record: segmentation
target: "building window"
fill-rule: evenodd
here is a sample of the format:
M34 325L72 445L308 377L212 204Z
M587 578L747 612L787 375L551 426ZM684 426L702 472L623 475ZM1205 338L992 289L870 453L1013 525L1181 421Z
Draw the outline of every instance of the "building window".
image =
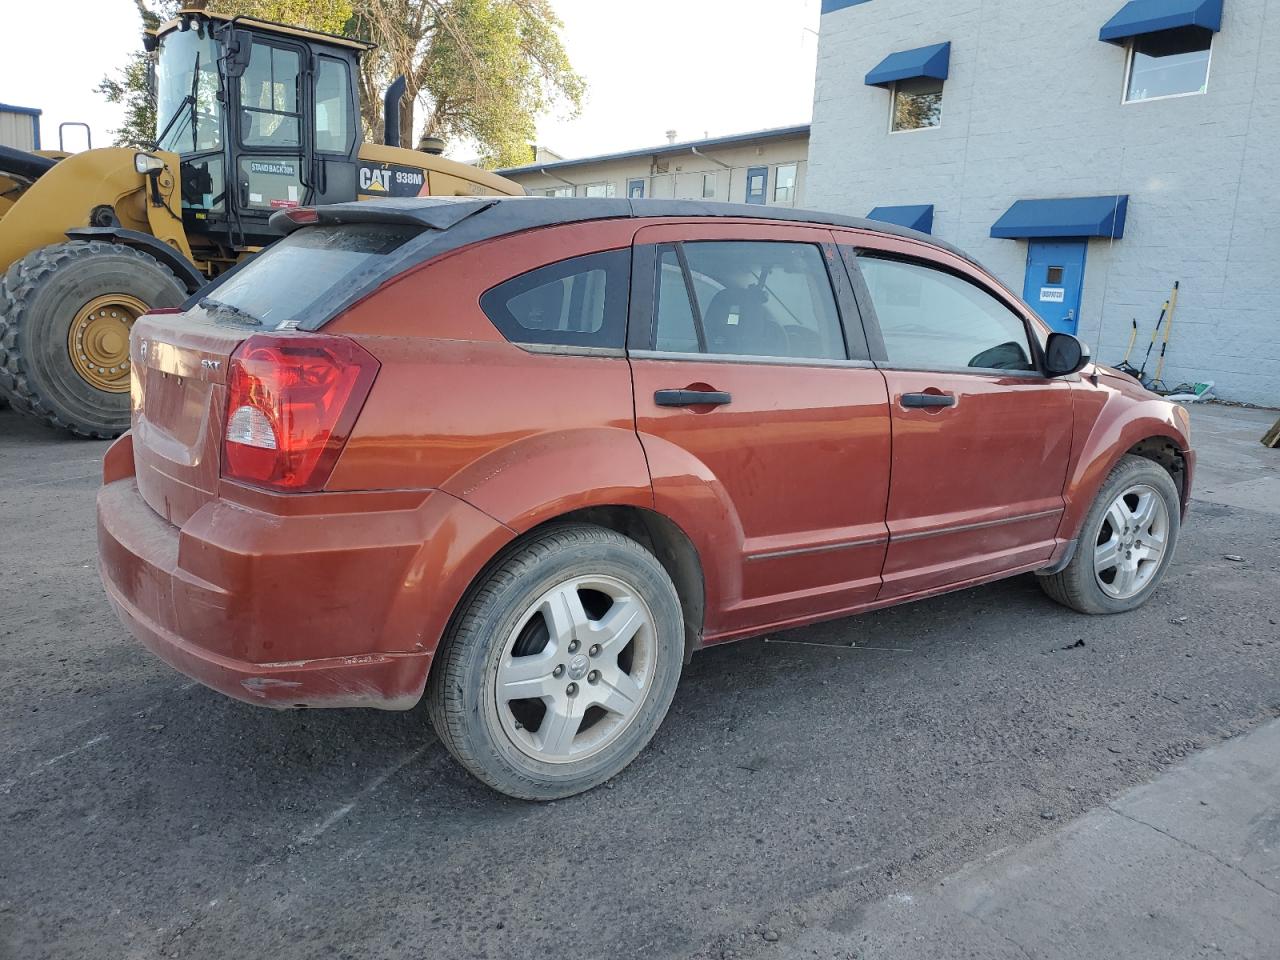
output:
M569 186L561 186L559 187L549 188L541 192L543 196L556 198L563 197L573 197L573 188Z
M778 204L793 204L796 200L796 185L798 169L798 165L793 163L777 166L775 174L774 202Z
M703 173L702 197L705 199L715 199L717 195L718 178L716 173Z
M615 184L612 182L603 183L587 184L582 187L582 196L590 198L610 198L615 196Z
M938 127L940 123L943 92L943 81L929 77L920 77L895 82L892 103L892 132L898 132Z
M1196 27L1185 27L1134 37L1130 50L1125 102L1136 102L1178 96L1206 93L1211 55L1212 32Z
M645 179L633 179L628 181L627 188L627 196L631 199L641 199L645 197Z

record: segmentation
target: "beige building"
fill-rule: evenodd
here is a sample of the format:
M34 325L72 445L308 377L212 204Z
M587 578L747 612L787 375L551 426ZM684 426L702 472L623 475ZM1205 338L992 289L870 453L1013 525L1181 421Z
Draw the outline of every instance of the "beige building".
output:
M0 103L0 145L27 151L40 150L39 121L41 110Z
M563 197L604 197L698 199L791 206L803 206L810 129L808 124L678 143L672 133L669 143L656 147L573 160L554 160L540 151L538 162L496 172L524 186L529 195Z

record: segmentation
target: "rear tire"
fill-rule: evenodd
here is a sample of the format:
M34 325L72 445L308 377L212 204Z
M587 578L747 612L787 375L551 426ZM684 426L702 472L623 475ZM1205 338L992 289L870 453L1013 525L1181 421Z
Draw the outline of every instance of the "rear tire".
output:
M11 265L0 284L0 390L14 408L81 436L111 439L129 428L130 415L127 364L128 331L140 305L144 309L178 306L187 298L187 290L170 270L149 254L129 247L96 241L74 241L38 249ZM121 300L120 318L111 320L104 339L109 355L118 357L122 338L125 366L104 360L99 375L88 351L78 364L104 381L114 377L109 389L100 388L78 369L70 348L75 321L95 302L110 303L115 296Z
M510 797L543 801L566 797L591 789L622 771L648 743L665 717L680 677L684 651L683 617L674 584L658 560L638 543L603 527L576 523L551 527L514 548L465 600L436 656L426 694L433 726L448 750L477 779Z
M1055 601L1083 613L1097 615L1127 612L1144 604L1159 585L1173 557L1180 530L1181 505L1179 492L1170 474L1154 461L1126 454L1108 475L1083 523L1074 556L1062 572L1038 578L1043 589Z

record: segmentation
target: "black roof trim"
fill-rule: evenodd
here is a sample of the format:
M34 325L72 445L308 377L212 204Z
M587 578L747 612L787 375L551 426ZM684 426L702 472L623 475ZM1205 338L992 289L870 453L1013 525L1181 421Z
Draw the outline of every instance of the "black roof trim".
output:
M364 276L350 286L346 298L332 304L329 314L300 324L300 329L315 330L389 278L417 264L479 242L532 229L569 223L611 219L711 217L762 220L852 228L910 239L953 254L979 267L978 262L957 248L930 235L884 222L815 211L771 206L686 200L591 198L506 197L437 197L429 198L389 198L316 207L320 224L379 222L422 226L423 232L380 261L378 273ZM282 232L291 232L308 224L294 224L283 211L272 216L271 225Z

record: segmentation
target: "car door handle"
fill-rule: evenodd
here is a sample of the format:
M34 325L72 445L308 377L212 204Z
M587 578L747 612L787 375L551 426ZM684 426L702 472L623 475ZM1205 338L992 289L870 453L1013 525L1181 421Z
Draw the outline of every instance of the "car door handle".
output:
M930 393L909 393L901 395L901 405L906 408L933 408L950 407L956 405L956 397L952 394Z
M705 405L710 406L726 405L732 402L731 394L727 392L715 391L706 391L683 389L663 389L655 391L654 400L658 406L671 407L679 407Z

